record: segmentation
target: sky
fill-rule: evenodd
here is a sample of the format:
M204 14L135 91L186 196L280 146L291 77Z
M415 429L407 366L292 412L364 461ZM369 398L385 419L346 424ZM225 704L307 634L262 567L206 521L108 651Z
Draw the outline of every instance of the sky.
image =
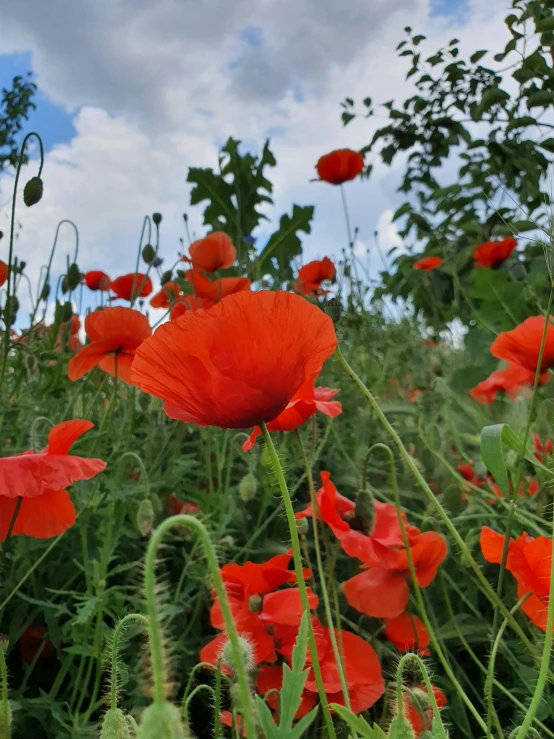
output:
M385 119L357 120L343 128L340 103L347 96L359 101L369 95L376 102L402 98L414 88L404 79L409 63L394 52L406 25L428 37L423 49L431 54L456 35L465 54L481 48L502 49L507 39L502 20L507 13L507 0L200 0L49 0L3 0L0 45L0 88L9 84L14 75L31 72L38 86L37 107L24 130L40 132L46 149L43 201L32 208L18 207L19 235L15 253L27 262L31 279L37 279L40 265L46 263L58 221L68 218L77 223L80 234L80 269L103 269L113 277L133 270L143 217L157 210L163 214L161 253L171 263L184 236L182 214L187 210L194 236L204 235L200 208L189 208L188 166L216 167L218 149L230 135L241 140L246 151L259 151L268 136L278 164L272 172L275 205L266 211L270 220L256 236L261 244L292 204L316 205L312 233L303 239L304 261L326 255L337 257L348 241L338 189L313 180L318 157L338 147L362 148ZM370 181L347 183L346 194L353 224L359 228L358 253L369 251L370 270L382 265L373 245L376 230L383 250L402 245L390 216L404 199L396 192L402 172L401 163L390 169L377 163ZM9 173L0 175L0 230L7 231L13 179ZM53 267L60 272L75 244L71 228L62 228ZM36 161L30 161L21 181L36 173Z

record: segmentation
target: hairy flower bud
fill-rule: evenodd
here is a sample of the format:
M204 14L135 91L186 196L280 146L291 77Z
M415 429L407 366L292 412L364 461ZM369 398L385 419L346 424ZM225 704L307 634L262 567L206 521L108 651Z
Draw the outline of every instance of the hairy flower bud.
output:
M404 717L397 715L393 719L389 728L388 736L395 739L415 739L415 735L412 727L408 720Z
M255 476L252 472L248 472L241 480L239 484L239 495L242 501L247 502L251 500L255 497L257 490L257 480Z
M100 739L131 739L129 728L125 715L122 710L116 707L113 707L108 710L103 719L100 735Z
M248 639L239 635L238 639L239 645L240 659L247 673L255 667L253 649L252 645ZM221 650L221 658L223 663L236 673L236 667L235 654L231 643L228 639Z
M299 536L306 536L309 531L309 523L307 518L303 518L299 519L296 519L296 526Z
M37 176L30 179L25 186L23 196L24 202L27 207L30 207L40 201L43 195L43 183L40 177Z
M18 298L12 294L6 301L3 312L4 316L4 321L6 325L10 326L14 324L16 320L18 311L20 306Z
M358 529L369 536L373 528L375 517L375 510L372 493L367 489L357 492L355 507L355 519Z
M154 703L145 709L136 739L188 739L181 718L180 710L175 706L168 702L162 703Z
M140 503L137 511L136 520L137 527L142 536L146 536L151 533L153 526L155 515L152 503L149 498L144 498Z

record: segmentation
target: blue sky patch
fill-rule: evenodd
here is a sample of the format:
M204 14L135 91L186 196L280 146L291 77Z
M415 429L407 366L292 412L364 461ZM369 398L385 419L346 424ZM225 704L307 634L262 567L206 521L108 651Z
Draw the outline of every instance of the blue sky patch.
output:
M444 18L450 18L456 22L461 24L467 21L469 10L469 0L431 0L429 14L431 18L443 17Z
M243 41L248 45L252 47L258 47L262 46L263 40L263 29L258 26L248 25L243 28L239 33L239 38Z

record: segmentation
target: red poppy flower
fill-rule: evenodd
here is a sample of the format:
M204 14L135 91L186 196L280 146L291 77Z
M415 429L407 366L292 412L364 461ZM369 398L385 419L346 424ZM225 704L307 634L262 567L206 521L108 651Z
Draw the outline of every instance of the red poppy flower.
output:
M429 634L424 624L416 615L405 612L398 616L387 621L385 629L385 636L400 652L412 651L416 651L425 655L429 655L427 648L430 642Z
M192 295L181 295L170 309L170 320L175 320L188 311L196 310L201 308L206 309L213 307L214 303L211 301L201 299Z
M535 371L511 362L508 365L505 369L496 370L486 379L470 390L470 395L478 402L482 404L491 404L494 400L498 392L506 392L511 399L516 398L524 388L534 387ZM549 380L549 373L543 372L539 377L539 385L545 385Z
M123 307L111 307L89 313L85 320L85 329L90 343L68 362L68 378L73 381L78 380L98 365L103 371L115 375L117 365L117 376L131 385L131 366L136 350L144 340L150 336L152 332L147 317L134 309Z
M552 562L552 539L543 536L535 538L528 536L525 532L515 539L510 539L506 564L506 568L515 578L518 584L518 598L522 598L526 593L531 593L530 597L522 604L521 609L540 630L546 631L550 581ZM485 526L481 531L480 542L483 555L488 562L501 564L504 544L504 535L496 532Z
M180 515L178 514L193 515L199 513L201 509L200 505L192 501L184 501L180 499L172 493L167 497L166 510L170 515Z
M189 311L178 319L164 324L137 351L132 370L132 379L145 391L163 399L165 411L169 417L206 426L211 425L223 428L245 428L275 419L285 408L302 384L318 375L323 363L334 351L337 341L332 321L318 308L302 298L288 293L263 291L258 293L244 292L230 296L209 310Z
M486 242L481 245L474 251L473 256L475 260L475 266L486 267L491 267L501 263L508 258L517 245L517 240L511 237L507 237L497 242Z
M484 486L485 482L482 477L478 476L476 472L473 467L469 464L457 465L457 470L464 479L471 483L475 486L480 488Z
M442 265L443 261L442 257L434 256L428 256L430 257L425 257L417 261L413 264L413 268L416 269L426 271L432 271L436 269Z
M214 304L226 297L233 294L244 291L249 291L252 283L247 278L241 277L225 277L212 281L205 275L193 269L186 271L185 276L188 282L193 285L196 297L201 300L210 302Z
M89 289L94 290L109 291L110 287L110 280L107 274L102 271L95 270L95 271L86 272L83 277L86 285Z
M343 411L340 402L331 400L340 390L336 389L319 387L314 388L314 379L305 382L293 397L283 412L268 424L268 431L290 431L296 429L318 411L331 418L337 417ZM260 426L255 426L248 440L244 442L242 448L246 453L255 445L257 437L262 433Z
M433 710L430 704L426 686L424 685L418 685L410 689L415 698L412 698L407 692L403 693L403 703L404 715L410 723L417 739L424 731L430 732L432 728L433 714ZM438 707L441 708L447 705L447 699L444 693L440 689L435 686L431 686Z
M151 279L148 275L140 273L130 273L117 278L110 283L111 288L118 298L129 300L133 297L146 297L152 293L153 287Z
M363 171L364 165L364 156L359 152L347 148L333 151L321 157L317 162L316 167L320 180L336 185L355 179Z
M544 463L546 457L548 457L552 453L554 446L553 442L549 439L545 440L544 445L537 433L533 433L533 444L535 451L534 457L540 462Z
M220 269L225 269L232 266L236 258L236 250L229 236L224 232L220 231L216 231L201 239L195 241L189 246L190 260L184 257L185 261L191 262L195 270L201 270L205 272L212 273Z
M22 661L26 664L31 664L37 653L41 648L39 659L44 659L56 655L56 650L52 642L44 639L48 632L46 627L42 626L30 626L24 631L19 640L19 645ZM43 643L45 644L41 649Z
M7 264L1 260L0 261L0 287L4 285L8 278L8 272L9 272Z
M169 281L163 285L160 291L153 296L150 301L150 305L154 308L169 308L175 301L181 292L181 286L177 283L173 281Z
M25 535L37 538L50 538L64 532L75 523L76 515L75 508L65 488L77 481L91 479L106 468L106 463L99 459L89 459L67 454L74 442L94 425L88 420L72 420L55 425L49 433L48 445L42 452L36 453L32 451L0 459L0 542L5 540L19 499L23 498L11 535Z
M519 488L518 493L519 497L531 497L537 494L539 490L539 484L537 480L530 478L527 479L527 487L524 481L519 482ZM491 476L488 479L493 492L497 498L502 498L504 497L500 489ZM485 500L487 503L494 504L497 502L495 498Z
M320 295L328 292L321 289L321 283L325 281L330 280L336 275L336 269L332 261L327 257L321 260L315 260L300 268L298 276L299 280L295 285L296 290L301 293L307 295Z
M524 367L533 372L536 370L545 322L545 316L535 316L527 319L511 331L500 333L491 346L490 352L494 357L508 361ZM554 325L549 322L547 329L543 356L541 366L541 372L545 372L549 368L554 366Z

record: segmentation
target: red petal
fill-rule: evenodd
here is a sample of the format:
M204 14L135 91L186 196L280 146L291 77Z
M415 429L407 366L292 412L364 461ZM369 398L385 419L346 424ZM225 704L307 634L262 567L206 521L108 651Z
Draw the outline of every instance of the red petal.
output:
M409 597L409 587L404 575L388 570L374 567L346 581L343 585L343 590L349 604L357 610L369 616L379 618L392 618L397 616L405 610Z

